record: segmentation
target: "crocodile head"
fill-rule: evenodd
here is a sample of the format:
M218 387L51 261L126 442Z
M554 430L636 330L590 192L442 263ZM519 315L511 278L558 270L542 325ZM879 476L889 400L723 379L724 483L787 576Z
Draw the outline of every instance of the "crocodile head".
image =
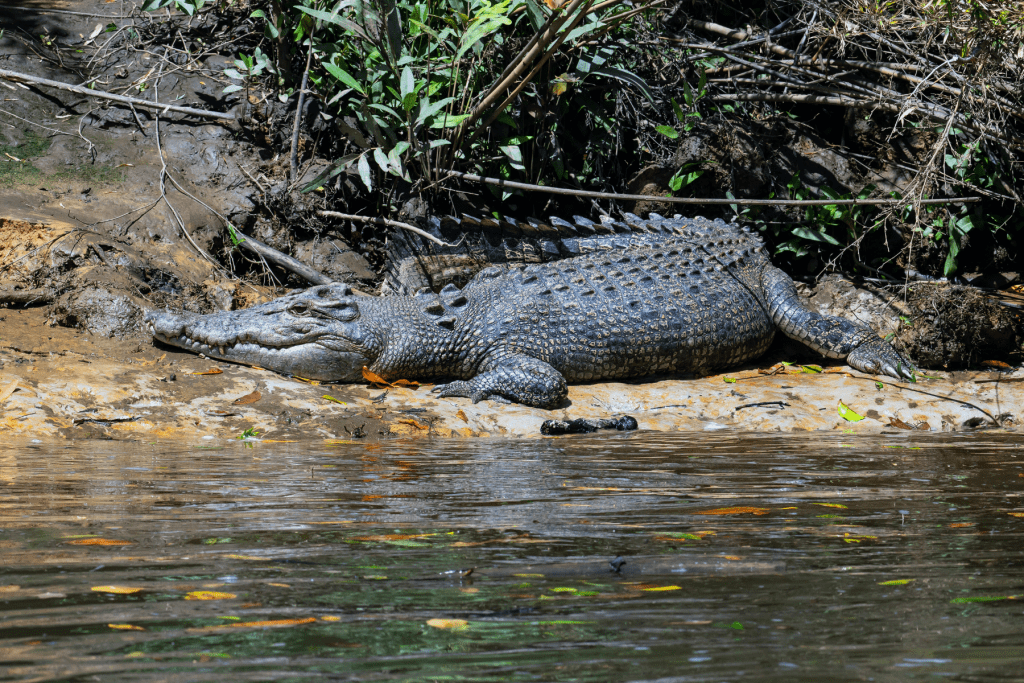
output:
M309 379L361 382L363 365L371 365L376 355L370 348L369 337L359 322L360 313L357 299L346 284L329 284L315 287L244 310L199 315L185 312L151 311L144 317L148 330L155 340L218 359L256 366Z

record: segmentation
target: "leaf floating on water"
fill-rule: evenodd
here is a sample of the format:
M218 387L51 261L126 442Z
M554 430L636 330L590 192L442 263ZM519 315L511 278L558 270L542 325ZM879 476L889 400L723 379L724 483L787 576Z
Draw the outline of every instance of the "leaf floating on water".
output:
M860 421L865 418L851 409L840 400L837 406L837 411L840 417L847 421L854 422Z
M950 601L953 604L962 604L988 602L1007 600L1015 600L1021 597L1017 595L1011 595L1009 596L981 596L956 598Z
M878 585L883 586L895 586L906 585L916 580L917 579L896 579L887 581L879 582Z
M315 617L307 617L309 618L295 619L265 620L261 621L243 622L228 624L221 626L224 628L246 628L253 627L258 628L294 626L313 623L317 621Z
M233 599L237 597L237 595L225 592L209 591L202 590L200 591L192 591L186 594L184 600L222 600Z
M100 538L83 538L85 539L80 539L68 541L68 544L84 546L123 546L132 545L132 542L119 540Z
M354 540L363 541L393 541L408 540L440 535L437 533L423 533L421 534L392 534L372 535L360 536L354 537Z
M223 370L216 368L211 368L205 371L192 372L186 373L189 375L195 376L212 375L223 374Z
M95 592L99 592L115 594L133 594L141 592L145 589L140 587L120 586L109 585L105 586L94 586L90 589Z
M693 514L704 515L733 515L744 514L763 515L770 512L770 508L743 506L729 507L697 512Z
M952 523L947 526L954 528L969 528L975 526L975 523L971 522L960 522L956 523Z
M840 509L848 509L848 506L843 504L831 503L814 503L814 505L825 507Z
M1009 515L1012 516L1020 518L1024 518L1024 512L1008 512Z
M329 401L345 406L349 405L345 402L340 400L329 395L323 395L322 398Z
M256 402L262 398L262 394L257 390L253 390L252 392L233 401L233 405L248 405Z
M661 586L647 587L640 589L647 592L661 592L670 591L681 590L681 587L676 585L669 585L667 586Z
M119 630L131 630L144 631L145 629L140 626L129 624L119 624L107 623L108 627L112 629Z
M261 557L237 554L229 554L224 556L225 558L242 560L259 561L266 561L269 559Z
M461 619L453 619L435 618L427 621L427 625L438 629L455 630L465 630L468 626L468 621Z

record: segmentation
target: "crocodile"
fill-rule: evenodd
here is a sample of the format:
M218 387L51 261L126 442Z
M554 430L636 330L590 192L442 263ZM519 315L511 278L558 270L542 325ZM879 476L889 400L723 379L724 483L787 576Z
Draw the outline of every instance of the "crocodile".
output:
M790 277L772 265L757 234L720 220L650 217L646 220L627 214L626 220L597 223L576 216L575 227L592 233L571 243L571 255L544 263L488 265L461 288L449 283L437 293L426 287L411 295L358 296L344 283L315 286L245 310L202 315L151 310L144 319L155 340L218 359L252 365L310 379L345 382L364 382L363 367L385 379L446 380L432 389L441 397L491 399L549 409L565 404L568 384L674 373L702 374L757 358L768 348L778 330L830 358L839 359L864 372L915 381L915 367L868 327L805 308ZM529 223L533 230L558 229L569 222Z

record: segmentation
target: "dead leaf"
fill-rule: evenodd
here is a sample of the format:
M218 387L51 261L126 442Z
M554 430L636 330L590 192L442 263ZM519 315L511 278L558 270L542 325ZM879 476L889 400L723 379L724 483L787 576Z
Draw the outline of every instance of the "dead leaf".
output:
M763 515L770 512L770 508L743 506L729 507L697 512L693 514L706 515L723 515L746 514Z
M317 386L320 385L320 381L316 380L309 379L297 376L292 376L292 378L309 384L313 386Z
M373 385L380 386L385 386L391 388L395 388L402 386L416 388L420 387L418 382L402 379L396 380L393 382L389 382L379 375L371 371L367 366L363 366L362 371L364 379Z
M232 403L235 405L248 405L256 402L262 398L262 394L257 390L253 390L251 393L236 399Z
M127 595L141 592L145 589L139 587L105 585L107 586L94 586L90 589L95 592L101 592L106 593Z
M186 373L189 375L197 376L208 375L215 375L224 373L221 369L215 368L211 368L205 371L193 372Z
M983 366L1007 370L1011 369L1011 366L1004 362L997 360L987 360L980 362Z
M123 546L132 545L132 542L126 541L102 538L85 538L68 541L68 544L84 546Z
M18 380L13 380L10 384L0 391L0 406L18 389Z
M427 625L438 629L459 630L465 630L468 626L468 621L461 619L453 619L435 618L427 621Z
M109 628L117 630L136 630L141 631L145 630L143 627L135 625L129 624L117 624L109 623L108 626Z
M468 423L468 419L466 415L463 410L462 411L461 409L457 411L456 416L457 417L463 421Z
M890 417L889 419L890 425L896 428L907 430L912 430L916 428L912 426L895 417Z
M398 423L410 425L419 429L424 430L428 430L429 426L421 423L414 419L410 418L406 418L404 419L400 419L396 421Z
M186 594L184 600L218 600L233 599L237 597L235 594L213 591L193 591Z

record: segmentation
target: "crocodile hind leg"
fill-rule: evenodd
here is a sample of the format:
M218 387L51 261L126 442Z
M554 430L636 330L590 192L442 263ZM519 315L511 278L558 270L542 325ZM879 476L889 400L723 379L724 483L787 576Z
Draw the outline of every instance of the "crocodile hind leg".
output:
M829 358L845 359L848 364L862 371L874 374L882 374L914 382L916 368L887 342L879 337L869 328L838 317L821 315L806 308L799 296L791 279L779 269L769 265L762 274L762 284L773 323L789 337L800 341Z
M555 408L564 401L568 392L564 377L548 363L528 356L515 355L507 357L469 380L460 380L436 386L433 391L441 397L462 397L471 398L475 404L481 400L503 398L522 404L542 408Z

